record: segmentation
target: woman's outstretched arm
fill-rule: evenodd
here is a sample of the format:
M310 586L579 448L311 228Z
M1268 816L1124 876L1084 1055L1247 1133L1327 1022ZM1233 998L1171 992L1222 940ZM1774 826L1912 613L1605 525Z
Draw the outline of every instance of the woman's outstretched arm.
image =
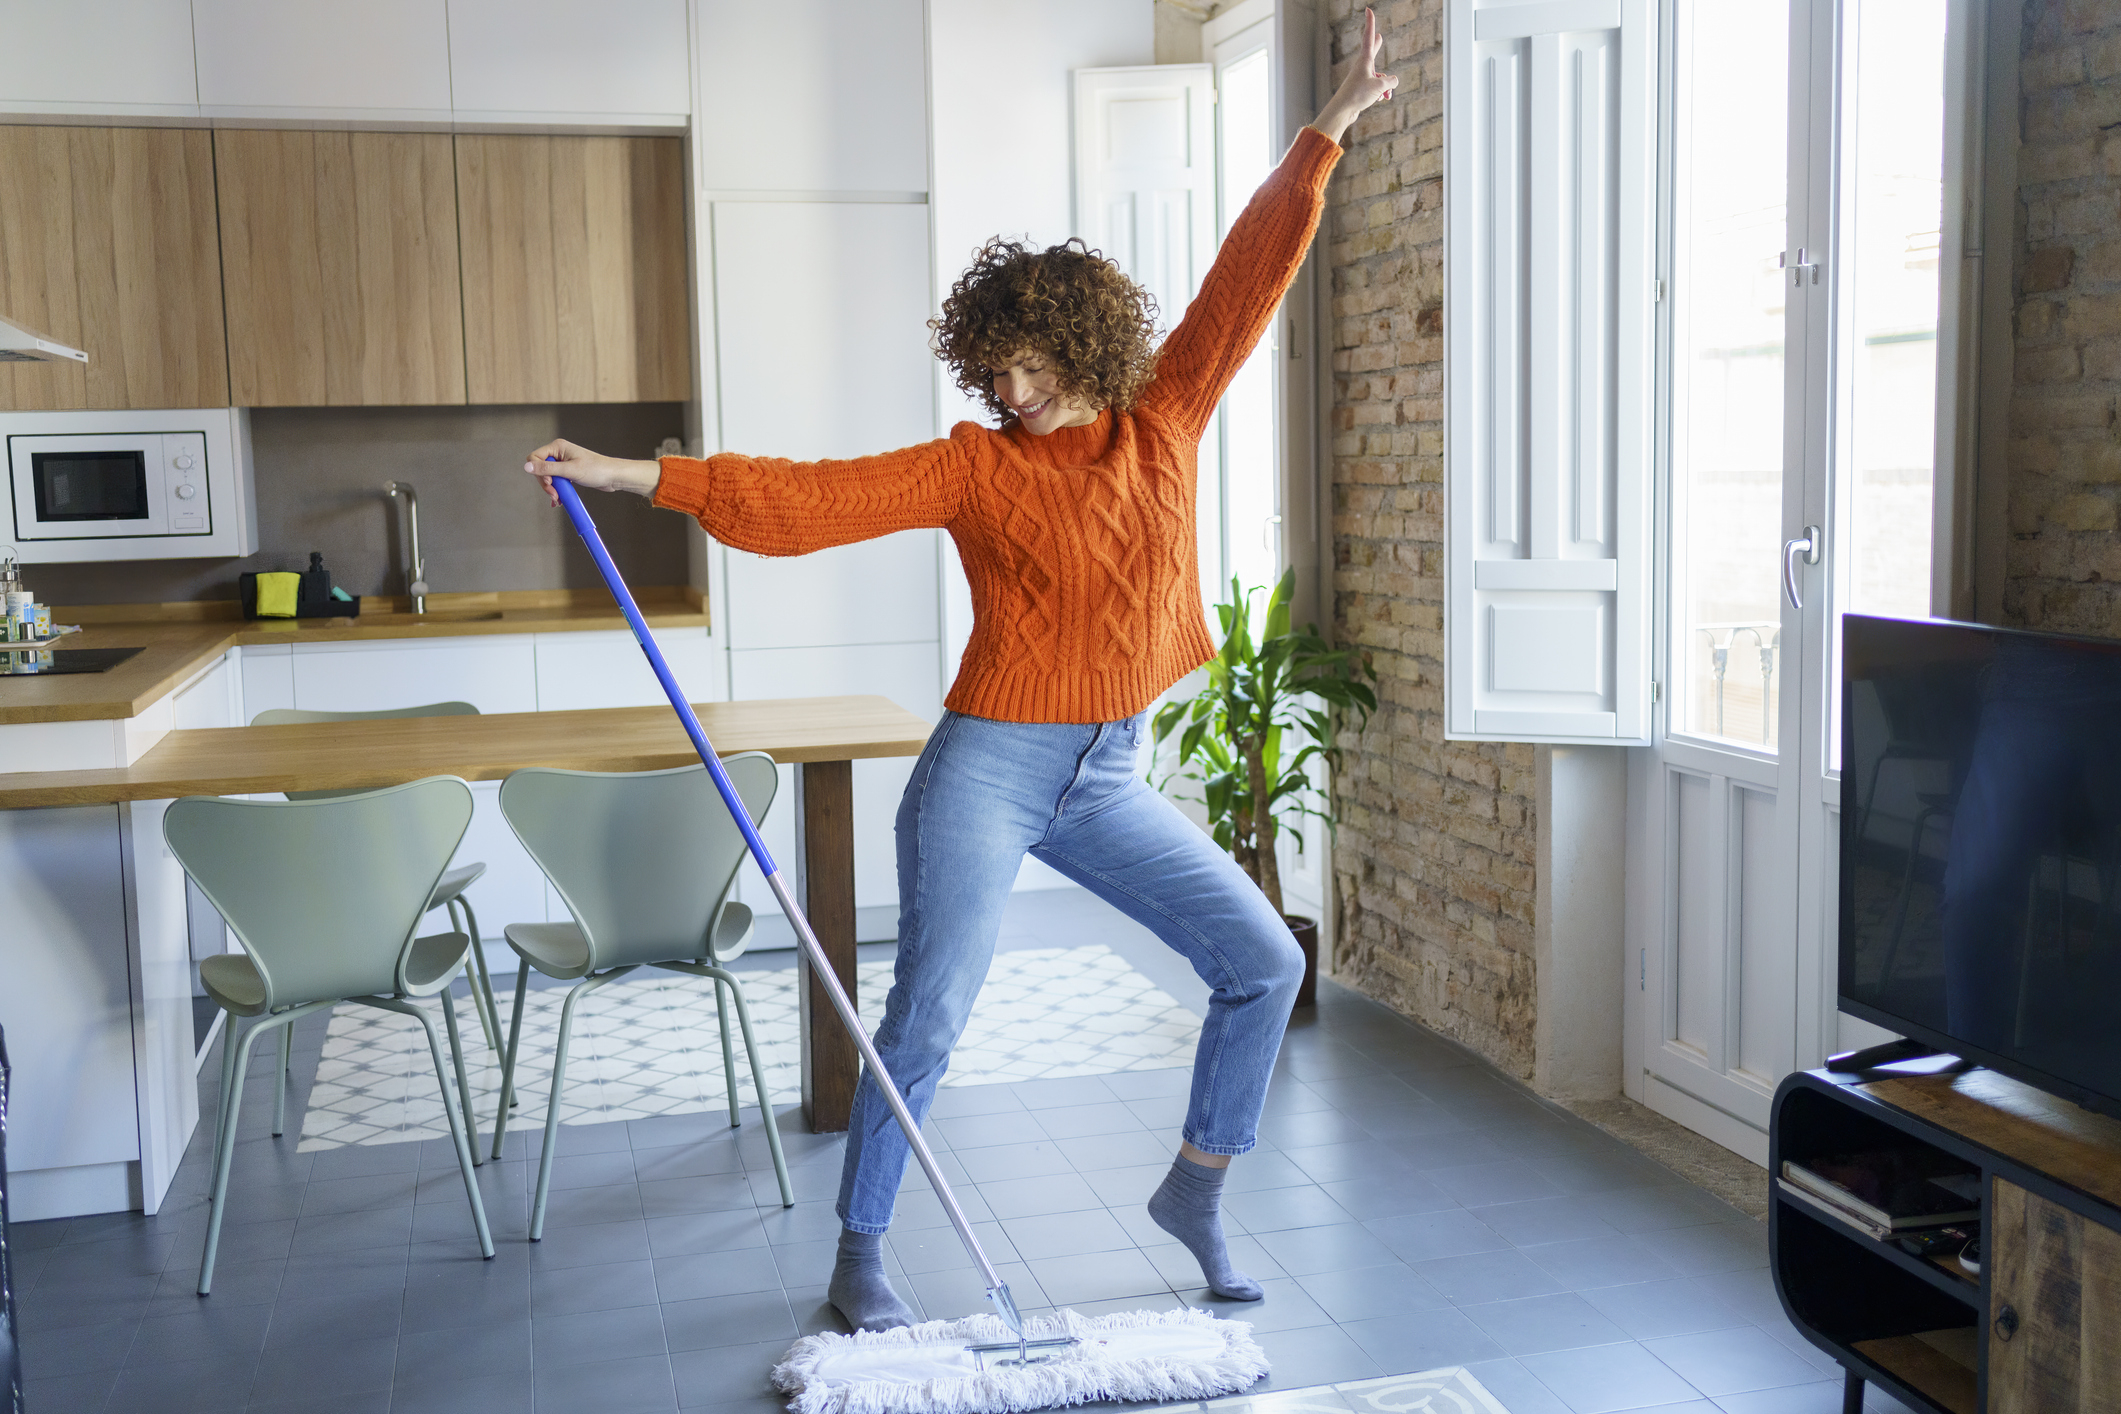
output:
M1183 320L1165 341L1142 406L1176 421L1190 436L1199 437L1227 387L1252 352L1299 269L1322 214L1324 185L1339 155L1338 140L1359 113L1393 93L1397 77L1375 71L1382 40L1373 13L1366 11L1363 53L1314 122L1306 128L1233 225Z
M862 541L906 529L944 527L955 516L968 480L970 463L966 448L948 438L898 451L854 459L805 462L724 453L701 459L674 457L642 462L603 456L561 439L532 451L523 471L539 478L550 496L553 477L564 477L591 489L630 491L650 498L658 506L692 515L716 540L756 554L786 556Z

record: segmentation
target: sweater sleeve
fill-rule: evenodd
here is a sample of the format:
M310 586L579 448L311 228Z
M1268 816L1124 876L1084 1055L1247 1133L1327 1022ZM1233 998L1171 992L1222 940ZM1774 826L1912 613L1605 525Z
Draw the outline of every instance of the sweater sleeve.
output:
M1152 381L1143 394L1143 408L1177 422L1194 439L1202 434L1219 400L1260 339L1298 271L1321 217L1326 183L1339 158L1340 145L1313 128L1304 127L1275 171L1262 183L1232 227L1180 324L1165 340Z
M910 529L943 527L956 515L970 477L967 450L951 438L918 446L864 458L807 462L724 453L701 459L664 456L653 504L692 515L710 535L735 548L767 556L793 556Z

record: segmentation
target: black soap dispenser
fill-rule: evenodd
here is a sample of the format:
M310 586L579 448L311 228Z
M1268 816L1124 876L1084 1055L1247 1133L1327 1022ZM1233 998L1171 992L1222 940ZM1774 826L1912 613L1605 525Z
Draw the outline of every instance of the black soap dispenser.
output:
M312 551L309 556L309 568L302 573L298 597L300 617L350 617L358 614L358 600L334 595L331 572L324 566L322 552Z

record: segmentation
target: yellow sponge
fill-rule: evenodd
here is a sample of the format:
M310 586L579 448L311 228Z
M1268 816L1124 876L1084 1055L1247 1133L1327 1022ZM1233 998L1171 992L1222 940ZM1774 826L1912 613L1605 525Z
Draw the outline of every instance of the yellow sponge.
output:
M264 572L256 575L256 612L259 617L296 617L301 576L293 572Z

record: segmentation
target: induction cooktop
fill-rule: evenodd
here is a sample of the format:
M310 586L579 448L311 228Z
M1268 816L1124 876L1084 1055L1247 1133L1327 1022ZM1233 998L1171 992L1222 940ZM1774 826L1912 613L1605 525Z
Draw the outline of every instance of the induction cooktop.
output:
M43 675L103 672L144 651L141 647L74 649L34 649L8 651L0 644L0 675Z

